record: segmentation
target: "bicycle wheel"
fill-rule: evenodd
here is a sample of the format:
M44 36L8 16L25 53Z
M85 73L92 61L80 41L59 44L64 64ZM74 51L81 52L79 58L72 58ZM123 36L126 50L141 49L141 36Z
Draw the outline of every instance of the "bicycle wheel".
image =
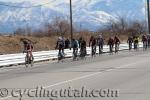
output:
M58 62L62 61L63 63L64 56L62 52L59 52L58 55Z
M115 47L115 53L118 53L119 49L119 45L117 44Z
M25 67L28 67L29 65L29 59L26 55L25 60Z
M132 45L133 44L129 43L129 52L132 48Z
M77 55L78 51L76 49L73 53L73 61L77 60Z
M32 68L34 64L34 63L32 59L30 62L31 66Z

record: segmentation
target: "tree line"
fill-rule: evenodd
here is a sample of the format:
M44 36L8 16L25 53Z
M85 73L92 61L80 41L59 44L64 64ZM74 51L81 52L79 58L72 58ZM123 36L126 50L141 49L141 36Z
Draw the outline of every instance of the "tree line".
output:
M24 28L18 28L16 31L15 29L14 35L25 35L29 36L44 37L61 36L69 36L70 34L70 23L68 19L66 18L60 17L56 17L50 22L45 22L43 26L43 27L33 31L32 28L28 27ZM110 20L108 24L103 27L98 28L94 33L98 33L111 34L115 34L130 35L128 34L136 35L140 35L146 33L147 33L147 25L146 21L138 21L140 20L129 21L125 18L123 17L119 17L117 21L114 21ZM76 36L75 32L76 33L79 33L86 34L90 33L89 29L84 29L80 30L80 32L78 31L79 29L73 25L73 31Z

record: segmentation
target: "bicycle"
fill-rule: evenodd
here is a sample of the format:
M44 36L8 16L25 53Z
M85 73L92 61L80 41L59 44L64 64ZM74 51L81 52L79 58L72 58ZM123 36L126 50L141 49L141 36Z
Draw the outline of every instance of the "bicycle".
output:
M78 49L76 47L73 51L73 61L78 60L77 58L78 56Z
M119 49L119 43L115 44L115 53L118 53Z
M34 59L32 53L31 55L30 51L27 51L27 53L25 57L25 66L28 67L29 67L29 65L32 67L34 63Z
M129 43L129 51L131 51L132 47L132 43Z
M147 41L144 41L143 44L143 50L147 50L148 46L148 45Z
M111 44L110 46L109 44L109 52L111 56L113 53L113 46L115 46Z
M99 55L103 54L103 45L99 45Z
M58 55L58 62L62 61L63 62L64 57L64 53L63 52L59 52Z
M96 55L96 46L93 46L92 49L92 57L95 57Z
M87 55L86 48L81 48L80 51L80 58L83 59L81 60L86 59L86 53Z
M137 47L139 47L138 44L139 43L134 43L134 48L137 52L139 48Z

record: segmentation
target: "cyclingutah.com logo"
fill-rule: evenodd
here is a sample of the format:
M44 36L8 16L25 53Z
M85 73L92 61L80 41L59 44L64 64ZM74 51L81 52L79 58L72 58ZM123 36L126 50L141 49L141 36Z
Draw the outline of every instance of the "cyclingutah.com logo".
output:
M44 88L40 86L41 87L33 88L16 89L8 89L4 88L0 89L0 98L4 99L7 98L18 98L20 100L26 99L25 100L28 98L49 98L50 100L54 100L64 98L115 98L119 97L119 90L107 89L88 89L84 86L81 88L76 89L72 87L70 87L63 89L52 89Z

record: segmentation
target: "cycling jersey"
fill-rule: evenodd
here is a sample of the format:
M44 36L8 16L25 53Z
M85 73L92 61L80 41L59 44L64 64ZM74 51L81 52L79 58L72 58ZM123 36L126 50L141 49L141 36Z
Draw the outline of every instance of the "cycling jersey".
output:
M117 37L114 38L114 43L116 44L120 43L120 39Z
M62 40L60 38L57 42L56 48L60 48L58 49L64 48L65 44L66 43Z
M114 41L113 38L109 38L108 43L108 45L114 45Z
M78 40L73 40L72 43L72 48L78 48L79 46Z
M127 41L129 43L133 43L133 38L131 37L129 37Z
M27 50L28 50L32 51L33 47L31 44L27 44L26 49Z
M142 37L142 41L144 42L148 40L146 36L144 34Z
M104 44L104 39L101 37L100 36L97 40L97 44L100 45Z
M96 44L96 38L94 38L93 35L90 39L89 46L92 45L90 46L95 46Z
M86 48L86 43L83 39L80 43L81 47L81 49Z

